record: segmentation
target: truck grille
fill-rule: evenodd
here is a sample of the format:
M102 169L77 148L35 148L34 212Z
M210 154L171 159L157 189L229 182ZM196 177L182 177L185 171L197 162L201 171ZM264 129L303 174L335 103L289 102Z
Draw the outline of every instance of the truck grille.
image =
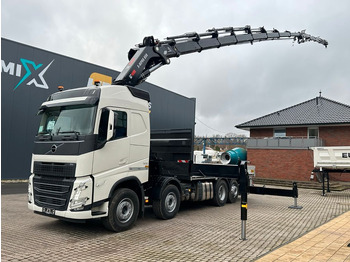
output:
M56 176L63 177L73 177L75 176L76 164L74 163L61 163L43 162L39 162L35 161L34 164L34 174L48 176L53 176L58 177Z
M52 208L56 210L62 211L67 209L75 178L65 178L45 176L35 175L33 179L34 193L34 201L36 205L41 207Z

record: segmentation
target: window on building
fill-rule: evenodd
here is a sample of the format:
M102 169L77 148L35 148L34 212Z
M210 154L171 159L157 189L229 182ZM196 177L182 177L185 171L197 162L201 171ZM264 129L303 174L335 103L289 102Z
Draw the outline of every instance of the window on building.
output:
M286 137L286 129L284 128L277 128L279 129L274 129L274 137Z
M308 128L308 138L318 138L319 136L319 131L318 127L311 127L313 128Z

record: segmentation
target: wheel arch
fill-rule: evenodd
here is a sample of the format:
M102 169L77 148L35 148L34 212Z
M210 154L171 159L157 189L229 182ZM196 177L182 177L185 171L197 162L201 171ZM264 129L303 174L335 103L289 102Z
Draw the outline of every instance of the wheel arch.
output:
M157 182L152 193L152 199L157 200L159 200L160 199L162 190L168 185L170 184L174 185L178 188L180 195L180 200L183 192L182 188L181 183L177 178L171 177L164 177L159 181Z
M222 177L222 178L217 179L214 184L218 182L220 180L221 180L225 181L228 188L230 188L230 185L235 182L238 184L238 183L237 179L233 178Z
M115 191L120 188L127 188L133 190L137 195L139 199L140 209L140 215L142 215L143 217L145 205L144 202L144 197L145 195L142 183L140 181L137 177L133 176L125 178L124 178L116 182L112 187L109 193L108 199L111 199Z

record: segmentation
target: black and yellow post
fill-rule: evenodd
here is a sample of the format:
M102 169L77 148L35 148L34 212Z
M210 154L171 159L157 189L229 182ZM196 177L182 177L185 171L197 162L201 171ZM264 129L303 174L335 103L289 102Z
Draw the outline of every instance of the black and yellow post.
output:
M247 215L248 203L247 198L248 184L248 175L246 171L247 169L243 167L245 166L240 165L240 182L241 202L241 240L247 240L246 235L246 227Z

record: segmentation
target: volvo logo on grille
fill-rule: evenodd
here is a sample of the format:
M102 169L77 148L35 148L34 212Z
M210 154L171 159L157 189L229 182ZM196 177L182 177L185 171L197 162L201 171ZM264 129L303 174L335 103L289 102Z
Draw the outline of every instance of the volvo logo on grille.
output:
M57 147L54 143L54 145L52 145L51 149L52 153L55 153L57 149Z

